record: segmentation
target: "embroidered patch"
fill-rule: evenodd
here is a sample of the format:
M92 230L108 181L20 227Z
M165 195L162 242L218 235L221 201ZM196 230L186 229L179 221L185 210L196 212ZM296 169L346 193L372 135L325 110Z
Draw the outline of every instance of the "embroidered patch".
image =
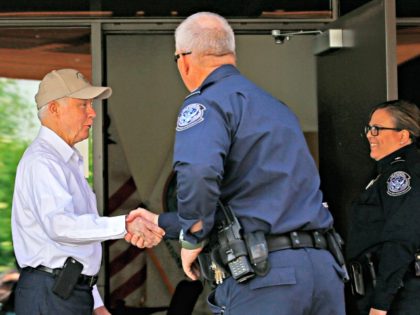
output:
M406 193L411 190L410 181L411 177L405 172L401 171L398 171L391 174L387 181L387 194L391 196L397 196L402 195Z
M204 112L207 108L203 105L198 103L194 103L186 106L181 112L178 117L176 130L178 131L182 131L194 126L203 121L204 121Z

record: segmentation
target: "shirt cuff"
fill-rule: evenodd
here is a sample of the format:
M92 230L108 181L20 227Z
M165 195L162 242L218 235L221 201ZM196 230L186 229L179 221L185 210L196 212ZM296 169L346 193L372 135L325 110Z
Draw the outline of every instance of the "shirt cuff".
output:
M98 290L97 285L94 285L92 289L92 293L94 301L94 305L93 309L97 309L99 307L104 306L103 300L102 299L100 295Z
M165 230L165 239L178 239L181 228L181 226L179 222L178 216L176 212L167 212L163 213L160 213L158 219L158 226Z
M118 239L123 238L126 234L127 233L126 228L126 216L124 215L119 215L121 216L107 217L109 218L109 222L108 227L111 231L109 239Z
M388 311L394 298L394 296L385 292L379 292L375 291L373 297L372 301L372 305L371 307L379 310Z

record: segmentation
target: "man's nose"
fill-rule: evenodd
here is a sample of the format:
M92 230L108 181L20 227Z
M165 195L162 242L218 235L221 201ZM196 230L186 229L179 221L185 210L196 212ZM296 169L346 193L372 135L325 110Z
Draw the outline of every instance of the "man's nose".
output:
M93 109L93 105L90 105L88 109L88 113L89 117L95 118L96 116L96 112L94 108Z

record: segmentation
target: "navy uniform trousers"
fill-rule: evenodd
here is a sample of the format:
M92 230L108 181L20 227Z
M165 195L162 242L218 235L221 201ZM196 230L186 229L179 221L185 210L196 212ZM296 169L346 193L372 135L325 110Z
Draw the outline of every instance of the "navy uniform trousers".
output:
M92 288L87 285L83 285L77 284L73 292L69 298L65 300L54 294L52 291L54 280L53 276L42 271L22 269L15 293L15 309L16 315L92 315L93 309L93 303Z
M257 315L345 315L344 286L342 279L343 271L328 251L309 248L303 249L294 249L282 250L270 253L269 258L271 265L271 271L264 277L257 277L244 284L236 283L232 277L228 278L211 293L208 301L213 314L236 315L244 315L248 314Z

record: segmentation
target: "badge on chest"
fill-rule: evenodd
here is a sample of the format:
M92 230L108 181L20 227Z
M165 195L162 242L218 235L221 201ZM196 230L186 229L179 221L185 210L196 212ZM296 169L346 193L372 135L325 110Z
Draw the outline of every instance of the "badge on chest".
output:
M411 190L410 181L411 177L406 172L402 171L398 171L391 174L387 181L387 194L391 196L399 196L404 194Z

